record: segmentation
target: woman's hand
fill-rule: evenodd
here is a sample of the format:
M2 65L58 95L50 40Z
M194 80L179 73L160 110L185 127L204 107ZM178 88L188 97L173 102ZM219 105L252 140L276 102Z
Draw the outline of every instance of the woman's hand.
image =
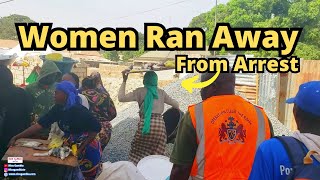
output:
M14 137L12 137L8 144L7 148L8 146L8 148L14 146L17 139L15 135Z
M15 143L17 139L25 138L29 137L38 132L42 129L42 126L37 123L34 125L33 125L27 129L25 130L21 133L17 135L12 138L11 139L8 145L8 147L13 146L14 146Z
M128 78L129 72L131 70L124 70L123 72L122 70L123 82L126 82Z

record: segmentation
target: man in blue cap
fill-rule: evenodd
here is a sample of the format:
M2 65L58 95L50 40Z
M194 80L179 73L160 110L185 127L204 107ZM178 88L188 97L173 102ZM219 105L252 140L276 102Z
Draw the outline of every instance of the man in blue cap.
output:
M307 152L312 150L320 152L320 81L311 81L300 85L297 96L286 101L289 104L294 104L293 113L298 127L298 131L294 132L291 139L295 140L304 144L300 147ZM257 150L254 162L249 180L285 180L290 174L294 168L292 163L292 159L297 158L303 160L304 156L290 158L292 153L286 149L292 149L292 146L296 143L289 144L289 147L286 148L281 138L273 138L262 143ZM315 155L313 159L313 165L320 165L320 156Z

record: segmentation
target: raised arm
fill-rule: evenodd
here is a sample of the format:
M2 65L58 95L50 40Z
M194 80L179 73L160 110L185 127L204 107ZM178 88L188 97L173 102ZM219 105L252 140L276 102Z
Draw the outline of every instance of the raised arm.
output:
M138 99L137 95L137 91L136 90L127 94L125 93L126 83L126 82L128 78L128 71L124 71L122 72L123 78L123 82L119 90L118 97L119 102L124 102L137 101Z
M42 126L38 124L36 124L32 126L15 136L11 138L11 139L8 145L8 149L10 146L14 146L14 145L16 141L17 140L22 138L26 138L29 137L38 132L42 129Z
M40 130L44 128L48 128L56 121L58 116L60 115L58 106L54 106L49 112L39 119L38 123L30 127L24 131L13 137L10 141L8 146L12 146L14 145L16 140L29 137L40 131Z
M181 120L177 134L173 150L171 155L170 160L173 164L173 167L171 171L170 179L181 180L185 180L189 178L193 163L197 150L198 146L197 144L196 133L191 121L191 118L189 112L186 112L186 113Z

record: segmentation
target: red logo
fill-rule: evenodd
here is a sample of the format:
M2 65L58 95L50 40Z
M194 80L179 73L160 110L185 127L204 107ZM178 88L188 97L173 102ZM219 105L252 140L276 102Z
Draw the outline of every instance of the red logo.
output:
M4 168L8 168L8 164L4 164Z
M234 122L234 118L232 117L228 117L229 123L226 120L225 123L222 123L220 129L219 127L219 132L220 142L223 143L228 142L231 144L238 143L242 144L245 142L246 136L246 130L245 130L243 125L238 123L238 121Z

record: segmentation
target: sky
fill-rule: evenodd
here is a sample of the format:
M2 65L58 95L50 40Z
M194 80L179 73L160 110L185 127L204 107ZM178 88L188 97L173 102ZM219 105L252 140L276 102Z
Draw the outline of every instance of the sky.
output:
M108 0L26 0L16 0L2 4L1 3L8 0L0 0L0 13L0 17L7 16L14 14L24 15L29 17L36 22L52 22L54 27L61 27L65 28L70 27L94 27L99 30L105 27L109 27L113 28L120 27L132 27L136 29L140 32L143 32L144 23L151 22L162 23L166 28L175 27L187 27L191 21L193 17L208 11L215 6L215 0ZM225 4L228 0L218 0L218 4L223 3Z

